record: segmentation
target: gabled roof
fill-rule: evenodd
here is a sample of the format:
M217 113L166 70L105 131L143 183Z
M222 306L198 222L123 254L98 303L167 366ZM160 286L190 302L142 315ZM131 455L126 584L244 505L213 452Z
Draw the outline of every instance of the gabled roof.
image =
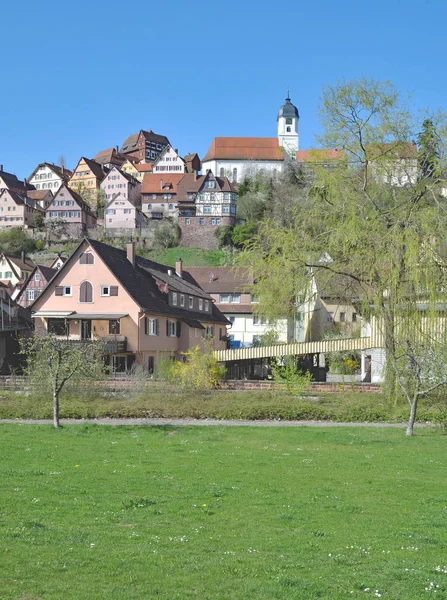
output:
M144 194L160 194L168 192L176 194L177 192L177 187L180 181L184 177L184 173L169 174L167 173L160 173L158 174L145 174L143 178L141 193ZM165 189L167 185L169 189Z
M189 162L193 160L197 157L197 159L199 159L199 155L196 153L189 153L183 157L184 162Z
M66 182L70 179L73 173L72 171L61 166L56 165L52 163L43 162L38 165L31 174L28 179L31 180L35 175L39 168L44 167L44 166L48 168L61 179Z
M390 143L386 143L370 145L366 148L370 158L375 159L379 158L390 159L417 159L418 155L417 147L414 143L406 142L394 142Z
M4 182L6 186L10 191L14 191L19 193L23 193L28 190L33 190L36 188L30 184L20 180L13 174L7 172L3 170L0 170L0 177Z
M186 198L188 193L198 193L203 187L207 179L211 178L216 181L217 186L214 191L235 192L235 189L227 178L216 177L210 172L205 175L197 176L193 173L185 173L177 186L177 199L179 202L186 201L190 202L190 199Z
M9 194L12 200L19 206L25 205L37 210L41 209L36 204L35 200L27 196L32 192L30 191L27 192L27 195L18 193L13 191L9 189L2 189L0 192L0 196Z
M80 208L84 211L94 216L91 208L82 198L78 193L69 187L65 184L61 185L55 195L53 200L57 199L61 192L67 192L71 197L75 201L76 201ZM51 208L51 204L47 209L48 212Z
M134 165L137 171L141 173L152 173L153 169L153 163L142 163Z
M284 152L282 147L280 147L277 138L259 138L237 137L215 137L206 155L202 160L202 163L207 161L216 160L229 160L233 159L242 160L259 160L280 161L284 161Z
M99 179L103 179L105 174L108 173L108 169L103 168L103 166L94 160L85 157L81 157L73 173L74 174L82 160L83 160L90 169L94 176Z
M203 290L210 294L215 293L249 293L250 287L254 282L252 273L249 270L235 267L188 267L188 270Z
M94 156L93 160L98 163L102 165L108 164L121 165L128 159L117 152L115 148L108 148L110 149L103 150L99 152Z
M106 174L101 182L102 184L110 174L115 170L127 180L127 181L133 185L140 185L140 183L136 178L122 170L116 165L114 165Z
M32 271L36 265L32 260L26 257L22 261L22 258L2 252L0 254L0 258L4 257L7 261L14 274L18 279L22 279L20 274L18 270L26 272Z
M27 196L33 200L42 200L46 198L49 194L53 199L53 194L52 190L48 189L44 189L40 190L30 190L27 192Z
M144 137L146 141L152 142L160 144L164 146L169 144L169 139L165 136L154 133L152 130L140 130L138 133L130 135L125 141L122 146L120 150L121 153L129 153L138 150L138 141L140 136Z
M95 252L141 309L145 312L170 316L174 318L191 319L202 321L226 324L228 321L212 302L212 298L202 290L188 272L184 270L181 278L174 274L170 275L168 271L173 271L170 267L153 262L140 256L135 256L135 268L129 263L126 251L113 247L93 239L84 238L77 247L64 265L53 277L50 283L54 281L63 270L68 267L72 258L83 244L88 244ZM160 289L166 286L170 290L207 299L211 302L212 314L202 312L192 311L168 305L168 295ZM42 299L44 292L36 302Z
M48 283L58 271L57 269L50 268L44 265L36 265L29 275L16 297L15 299L17 302L23 294L27 287L28 282L32 280L36 271L40 272L45 282Z

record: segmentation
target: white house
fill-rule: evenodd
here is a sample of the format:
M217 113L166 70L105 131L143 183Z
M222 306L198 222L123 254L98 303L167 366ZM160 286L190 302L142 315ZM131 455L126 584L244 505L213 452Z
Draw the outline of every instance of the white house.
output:
M167 145L161 152L155 160L153 164L153 172L154 174L171 172L176 173L186 173L186 166L184 161L178 154L177 150L173 149L171 145Z
M62 185L67 183L73 172L62 167L48 163L40 163L34 170L28 179L28 182L36 188L36 190L50 190L55 194L56 192Z

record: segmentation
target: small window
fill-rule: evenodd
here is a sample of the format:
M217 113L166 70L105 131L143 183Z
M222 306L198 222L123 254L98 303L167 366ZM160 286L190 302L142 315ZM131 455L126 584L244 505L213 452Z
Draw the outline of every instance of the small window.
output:
M183 307L185 306L185 296L182 294L180 294L180 306Z
M110 286L104 285L102 285L101 288L101 296L110 296Z
M58 296L72 296L72 286L56 286L55 291L55 295Z
M6 273L5 271L5 278L7 279L11 279L13 274L12 273L11 271L7 271Z
M168 320L167 323L167 333L168 337L176 337L177 335L177 322Z
M27 290L26 293L26 299L29 301L34 301L36 296L36 290Z
M229 303L230 301L230 295L228 294L220 294L220 300L219 298L220 303Z
M87 253L83 253L80 255L79 262L81 264L94 264L94 257L92 253L86 252Z
M240 294L232 294L231 297L231 303L240 303Z
M193 307L193 297L189 296L189 309L192 309Z
M172 302L173 306L177 306L178 298L178 297L177 293L173 292L175 293L172 293Z
M205 300L205 311L208 312L209 312L209 301L207 300Z
M340 322L346 322L346 313L344 312L340 312Z
M199 309L201 312L203 309L203 299L199 298L199 303L198 301Z
M204 218L200 218L199 221L199 225L204 225L205 221L205 220Z
M145 331L146 335L157 336L159 335L159 324L158 319L147 317L145 323Z
M40 281L41 277L40 278L40 273L38 272L36 272L34 276L34 280L36 281Z
M185 219L185 225L189 225L190 223L190 219L191 218L187 217Z
M119 335L120 333L120 321L119 319L115 319L113 320L109 320L109 335Z

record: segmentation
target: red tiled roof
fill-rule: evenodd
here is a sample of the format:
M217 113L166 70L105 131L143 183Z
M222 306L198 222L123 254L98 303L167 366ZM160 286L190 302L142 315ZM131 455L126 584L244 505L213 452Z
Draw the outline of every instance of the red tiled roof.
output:
M208 293L249 293L250 286L253 285L253 276L246 270L240 268L228 267L188 267L188 270L200 286L203 289Z
M312 149L308 150L300 150L296 152L296 162L323 163L334 160L340 160L344 158L345 154L343 150L331 149Z
M265 160L284 161L284 150L279 146L277 138L256 138L234 137L215 137L209 149L202 162L218 159Z
M153 163L139 163L141 164L136 164L134 165L138 172L139 171L141 173L152 173L153 169Z
M46 189L44 190L31 190L27 192L27 196L31 199L35 200L39 200L44 199L49 194L52 198L54 193L50 190Z
M163 193L165 189L165 186L169 185L169 192L175 194L177 190L177 185L184 176L184 173L176 174L150 174L146 173L143 178L141 193L144 194L148 194Z

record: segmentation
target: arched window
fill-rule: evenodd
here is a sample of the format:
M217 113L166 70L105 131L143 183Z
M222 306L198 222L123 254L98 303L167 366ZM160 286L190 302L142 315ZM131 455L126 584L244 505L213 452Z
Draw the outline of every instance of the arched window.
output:
M288 125L286 131L289 132L291 132L291 127L289 126Z
M222 166L220 169L220 177L224 177L225 175L225 170Z
M82 264L94 264L94 256L93 254L89 252L84 252L86 253L82 253L79 258L79 263Z
M233 183L237 183L237 168L233 168Z
M79 302L82 303L91 303L93 300L93 289L92 285L89 281L85 281L81 283L80 288Z

